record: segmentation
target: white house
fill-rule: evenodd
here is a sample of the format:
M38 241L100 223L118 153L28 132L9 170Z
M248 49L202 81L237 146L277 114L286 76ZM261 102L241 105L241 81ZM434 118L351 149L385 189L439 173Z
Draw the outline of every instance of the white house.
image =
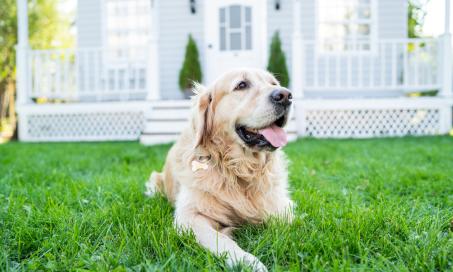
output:
M451 36L449 26L449 0L445 0L445 32L441 37L425 39L407 39L407 0L78 0L76 21L78 34L76 48L57 50L30 49L28 45L27 14L26 0L18 0L19 43L17 47L19 138L24 141L140 140L144 143L158 143L174 140L187 121L189 104L178 88L178 74L181 67L189 34L193 36L198 46L204 79L203 83L208 84L221 73L235 67L266 67L271 37L279 31L290 74L290 86L296 98L294 115L288 129L293 138L297 136L330 137L364 137L441 134L450 131L452 120L452 65ZM407 94L429 92L438 91L435 97L413 97Z

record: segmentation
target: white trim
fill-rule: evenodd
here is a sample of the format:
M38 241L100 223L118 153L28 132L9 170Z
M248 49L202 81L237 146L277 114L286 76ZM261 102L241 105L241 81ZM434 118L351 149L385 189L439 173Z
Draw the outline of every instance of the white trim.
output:
M29 50L28 13L27 0L17 0L17 21L18 27L17 31L18 39L18 43L16 47L16 55L17 77L17 103L18 105L27 103L28 97L28 86L30 78L29 75L28 50Z
M148 90L147 100L158 100L161 98L160 81L160 68L159 41L160 33L159 29L160 25L160 19L159 12L160 8L159 4L159 0L150 0L151 24L150 32L149 37L149 54L147 62L147 71L148 73L146 82Z
M436 97L416 97L412 98L404 97L398 98L382 98L342 99L310 99L304 98L295 102L296 106L306 109L360 109L364 108L371 109L378 109L382 108L389 109L402 108L400 109L413 108L435 108L441 106L449 107L453 105L453 99L447 99Z
M445 34L450 33L450 13L451 11L450 0L445 0L445 6L444 10L445 14L444 28L444 32Z
M296 98L303 98L303 93L304 76L305 74L303 68L304 60L304 55L303 57L305 47L303 45L303 40L301 26L301 0L293 0L293 16L292 20L293 24L292 43L292 64L291 75L292 79L290 83L293 93Z
M439 60L441 69L440 73L441 75L441 85L440 95L446 97L453 97L453 68L452 39L452 35L450 32L450 0L445 0L445 5L444 32L440 38L440 56L443 57Z
M269 51L268 53L269 48L268 41L268 32L267 34L268 29L267 28L268 20L267 15L268 17L267 10L268 0L264 0L262 4L259 4L257 8L260 9L260 13L263 19L263 23L259 25L262 27L260 28L261 32L260 35L262 40L261 45L261 53L260 51L261 59L261 65L263 69L266 67Z
M149 109L150 103L145 101L134 101L126 102L123 101L119 102L113 102L91 103L72 103L50 104L34 104L22 105L16 110L20 114L36 113L43 114L53 113L57 111L66 113L71 112L85 112L89 111L102 112L109 112L117 110L144 110Z

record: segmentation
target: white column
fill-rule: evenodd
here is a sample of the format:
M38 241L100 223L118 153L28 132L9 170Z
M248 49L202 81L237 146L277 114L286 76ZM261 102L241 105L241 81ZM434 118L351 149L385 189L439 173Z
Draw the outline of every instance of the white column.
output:
M445 19L444 32L446 33L450 33L450 4L450 0L445 0Z
M442 63L441 70L441 88L440 95L446 97L452 97L452 72L453 74L452 65L453 65L452 60L452 42L451 44L452 39L450 31L450 0L445 0L445 23L444 34L440 36L441 56Z
M293 24L292 47L292 59L291 88L295 98L303 98L303 77L304 73L303 68L303 44L301 26L301 0L294 0L293 5Z
M151 28L149 46L147 72L147 85L148 91L147 100L159 100L161 96L160 93L160 84L159 61L159 21L158 14L159 0L151 0Z
M17 70L16 80L17 104L19 105L26 104L28 99L27 81L29 80L27 72L28 72L28 67L27 53L29 49L28 34L28 17L27 0L17 0L17 4L18 36L18 43L16 47L16 72Z

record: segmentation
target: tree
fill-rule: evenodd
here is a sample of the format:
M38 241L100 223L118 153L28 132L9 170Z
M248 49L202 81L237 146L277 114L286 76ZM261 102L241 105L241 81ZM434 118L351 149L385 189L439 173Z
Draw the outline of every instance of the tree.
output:
M46 49L61 46L66 47L73 44L73 38L69 30L70 26L72 22L67 18L72 17L59 11L58 7L66 1L56 0L28 0L29 20L29 41L32 48ZM16 66L15 60L16 56L15 47L17 43L17 11L16 0L2 0L0 12L0 112L6 112L6 110L1 108L6 104L1 102L6 98L7 89L15 82ZM0 132L3 121L0 117ZM8 97L9 101L14 97Z
M289 87L289 75L286 63L286 58L284 53L281 47L281 42L278 31L273 36L270 49L270 55L267 70L275 75L275 77L279 80L281 85L285 87Z
M201 67L199 60L199 55L196 43L190 34L189 39L186 48L184 62L179 74L179 86L182 91L187 91L185 90L191 89L194 81L201 82L202 78L202 74Z
M411 38L417 38L422 36L422 29L426 12L425 8L426 6L430 1L431 0L409 0L408 7L408 37Z

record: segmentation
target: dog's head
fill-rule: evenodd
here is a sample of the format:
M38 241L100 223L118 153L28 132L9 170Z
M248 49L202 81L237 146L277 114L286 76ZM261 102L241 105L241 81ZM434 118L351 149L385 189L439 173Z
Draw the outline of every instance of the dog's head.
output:
M197 87L198 94L195 98L196 102L193 122L196 135L195 146L211 144L212 137L226 137L230 140L247 148L259 151L272 151L287 144L287 135L283 129L287 122L291 103L292 96L289 90L281 86L274 76L264 70L246 69L230 71L223 75L209 88Z

